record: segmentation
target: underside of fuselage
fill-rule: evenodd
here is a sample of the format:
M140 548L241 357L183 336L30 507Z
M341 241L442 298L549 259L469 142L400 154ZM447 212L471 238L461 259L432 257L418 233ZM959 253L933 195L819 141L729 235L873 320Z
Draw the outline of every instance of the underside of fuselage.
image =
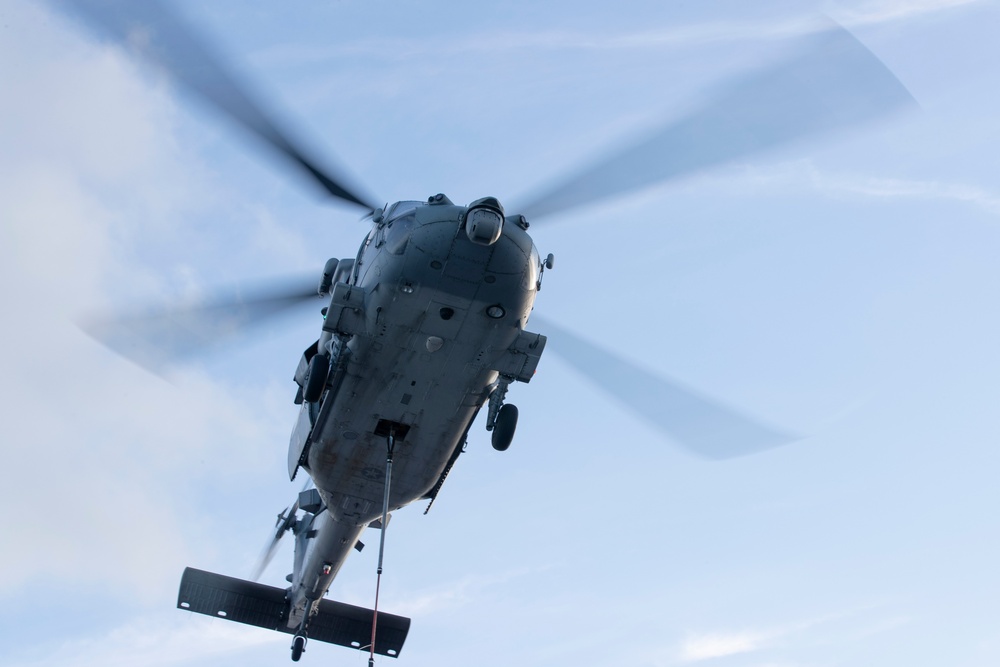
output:
M384 222L368 235L355 263L353 278L364 293L366 333L355 335L346 343L350 352L345 374L334 396L328 391L325 419L316 426L306 464L332 515L338 520L366 524L381 514L386 453L386 428L397 430L390 506L396 509L426 496L434 486L478 410L488 398L514 341L522 334L536 294L540 262L531 239L519 225L507 222L499 239L489 246L470 242L462 225L467 208L448 204L422 204L401 212L390 210Z
M300 532L291 592L289 626L301 622L310 604L322 597L366 526L383 514L390 441L393 461L388 508L393 511L422 498L433 498L462 448L472 421L498 387L530 379L544 346L544 337L524 331L540 282L542 266L523 219L509 220L493 231L487 224L470 231L470 207L455 206L442 195L425 202L402 202L376 214L374 226L353 262L350 272L338 273L341 283L333 286L322 339L306 353L296 378L305 385L301 370L310 364L309 356L329 355L331 368L324 392L312 402L305 400L290 448L290 473L300 465L311 475L324 505L309 518L311 529Z
M537 288L540 263L534 245L522 227L508 221L499 239L489 246L470 242L462 223L468 209L448 203L412 205L401 202L367 237L354 266L354 282L364 292L366 333L353 336L347 344L350 353L344 377L335 394L328 393L313 435L306 465L331 513L340 521L366 525L382 512L387 428L397 430L390 504L395 509L427 496L440 477L480 407L488 399L509 349L525 328Z

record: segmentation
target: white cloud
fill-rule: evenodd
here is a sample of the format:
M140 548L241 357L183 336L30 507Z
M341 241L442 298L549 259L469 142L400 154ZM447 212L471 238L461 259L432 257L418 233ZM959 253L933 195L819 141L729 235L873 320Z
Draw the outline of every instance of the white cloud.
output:
M846 8L838 4L838 11L835 15L848 25L864 25L906 20L928 14L951 10L979 3L983 0L874 0L867 2L863 2L852 8Z
M370 61L390 60L404 62L427 57L453 57L457 55L562 51L650 50L681 47L714 42L750 40L757 41L789 37L816 31L826 26L819 17L790 17L777 21L715 22L619 33L604 32L594 33L556 29L483 34L475 34L465 39L434 42L418 39L408 41L396 40L391 50L387 50L381 41L359 41L328 47L304 47L294 44L274 46L254 56L256 63L285 64L333 61L361 57Z
M739 632L737 633L712 633L692 635L685 639L680 648L678 658L685 662L693 662L751 652L764 647L770 638L768 634L753 632Z
M143 598L176 584L175 575L188 556L209 550L196 539L211 527L200 506L215 494L213 485L196 486L215 470L219 486L230 484L234 475L253 483L261 462L286 441L290 418L278 407L276 394L236 387L196 372L181 373L174 387L118 359L82 334L71 321L82 308L108 301L108 293L152 293L166 281L161 272L136 260L136 251L154 254L157 235L147 236L151 226L172 234L171 220L184 220L200 196L197 160L180 154L175 142L176 119L171 102L116 53L85 44L78 35L31 3L4 4L10 39L0 40L0 86L5 92L0 158L0 283L4 289L4 325L0 330L0 396L5 410L0 425L0 529L6 546L0 553L0 595L12 595L35 582L68 588L104 583L110 594Z
M173 665L217 664L220 659L226 658L243 661L238 656L263 650L273 654L274 658L284 657L289 639L286 635L254 627L174 610L162 613L141 617L103 633L57 644L42 657L15 658L7 667L51 667L69 665L76 667L130 667L134 665L153 667L167 667Z
M825 171L819 168L810 160L794 160L772 165L745 167L742 172L728 171L725 178L709 177L713 188L725 187L738 191L748 189L758 193L767 188L779 191L793 190L800 193L805 187L821 194L838 196L849 195L887 199L943 200L975 206L992 215L1000 215L1000 194L975 185L941 181L884 177L860 173Z
M476 600L482 600L484 591L504 584L529 574L548 569L543 567L526 567L488 575L482 574L467 576L432 589L428 589L400 599L393 604L393 613L417 617L439 612L455 610L471 603Z
M897 615L885 616L885 607L881 604L860 606L846 611L836 612L800 621L760 628L714 631L693 631L688 633L670 657L670 662L690 663L751 653L760 652L761 665L778 665L773 660L779 651L795 646L823 647L833 643L840 645L857 643L868 637L894 630L911 622L908 616ZM820 627L822 633L810 633Z
M949 200L973 205L993 214L1000 214L1000 196L984 189L966 184L870 177L861 179L844 176L816 178L815 183L822 188L830 189L882 198L904 198Z
M427 56L452 56L460 54L484 54L506 52L581 50L586 51L625 50L651 50L682 47L716 42L765 41L794 37L827 28L830 24L820 13L810 13L760 20L714 21L627 32L590 32L553 29L469 35L467 39L430 42L420 39L394 41L392 49L386 49L382 41L361 41L321 48L289 44L274 46L256 54L254 61L285 64L327 61L362 56L366 59L404 61ZM848 27L902 21L981 3L984 0L873 0L852 6L837 2L829 8L829 15Z
M869 624L857 630L850 639L855 640L860 640L896 630L897 629L908 625L913 622L913 617L906 615L895 615L882 618L873 619Z

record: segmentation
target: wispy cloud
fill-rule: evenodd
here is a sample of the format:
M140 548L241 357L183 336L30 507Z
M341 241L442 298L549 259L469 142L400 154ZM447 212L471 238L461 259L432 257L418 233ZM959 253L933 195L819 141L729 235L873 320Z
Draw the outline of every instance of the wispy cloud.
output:
M723 191L734 194L777 194L810 192L822 196L836 198L891 200L918 202L936 202L953 205L974 207L991 216L1000 216L1000 192L972 184L939 180L894 178L860 173L828 171L819 168L810 160L804 159L763 166L751 166L723 172L720 176L712 175L703 181L696 179L673 186L679 188L698 188L709 187L716 193ZM652 188L632 196L629 203L637 208L654 205L663 194L658 188Z
M382 42L366 40L330 47L310 47L291 43L272 47L253 56L255 62L277 64L307 63L361 57L374 61L392 60L404 62L423 57L453 57L457 55L568 51L612 51L665 49L717 42L752 40L756 41L777 39L814 32L827 24L814 16L805 18L794 17L778 21L717 22L686 25L631 32L597 33L559 29L494 33L444 41L413 40L407 41L397 40L389 51Z
M859 640L893 631L909 624L914 620L910 615L901 614L880 618L874 619L867 625L858 629L854 634L852 640Z
M5 110L0 165L0 200L4 201L0 246L0 276L8 321L19 323L0 332L0 389L4 411L0 440L7 444L0 455L0 525L6 544L0 555L0 596L18 595L39 581L69 592L99 584L111 596L145 599L175 585L175 575L189 556L208 551L198 534L219 528L203 507L212 506L229 475L244 476L235 486L252 486L256 466L287 438L287 403L260 397L260 392L196 372L184 374L173 387L117 359L80 332L68 321L77 310L106 301L109 293L153 292L163 284L164 258L155 258L158 240L171 238L205 190L186 174L199 171L196 160L183 159L177 145L174 106L158 107L164 95L150 88L118 54L86 46L67 26L43 30L51 21L41 7L26 3L11 8L11 25L35 26L35 31L11 29L11 40L0 40L0 75L18 103ZM39 505L37 498L40 488L52 489L51 499Z
M758 651L775 646L792 636L800 634L816 626L823 625L843 618L850 614L834 613L800 621L756 629L745 629L733 631L722 631L692 632L681 642L676 654L676 659L680 662L695 662Z
M283 656L288 639L286 635L258 628L206 617L197 617L174 610L137 618L125 624L111 629L100 635L94 635L61 643L52 642L42 654L20 659L13 657L8 667L46 667L71 664L77 667L123 667L140 664L150 667L168 667L174 665L218 664L220 658L242 654L274 644L274 657Z
M509 582L529 574L548 569L544 567L525 567L487 575L467 576L440 586L423 590L393 604L393 612L410 616L418 616L460 608L476 600L481 600L483 591Z
M828 178L818 183L824 187L880 198L909 198L949 200L973 205L981 208L990 213L1000 215L1000 197L994 193L978 187L965 184L930 181L881 178L853 179L849 177Z
M755 651L766 646L773 635L759 632L738 632L736 633L712 633L691 635L683 641L679 651L678 658L684 662L693 662L739 654Z
M861 3L854 8L843 9L836 16L847 25L865 25L907 20L925 15L954 9L975 4L981 4L983 0L879 0Z
M362 56L368 59L406 61L425 56L449 56L475 54L516 53L548 51L610 51L666 49L721 42L766 41L789 38L829 28L829 21L821 14L809 13L784 17L736 21L716 21L678 25L628 32L594 32L554 29L476 34L455 40L395 40L392 49L386 49L383 41L362 40L331 47L310 47L291 43L269 48L256 54L254 61L277 63L316 62ZM831 8L830 16L847 27L853 27L903 21L981 3L984 0L876 0L849 7L839 4Z
M805 189L832 196L855 196L886 199L935 200L965 204L977 207L992 215L1000 215L1000 193L972 184L923 179L910 179L886 177L845 172L826 171L819 168L810 160L804 159L765 166L748 166L740 178L733 178L733 173L729 173L724 181L713 181L713 188L728 184L739 191L750 187L755 193L768 189L801 191Z
M735 630L691 631L678 645L669 660L669 664L693 663L762 651L760 658L769 660L760 664L775 665L770 661L783 650L793 645L825 646L832 642L840 644L856 642L874 635L892 631L909 623L911 619L904 615L893 614L886 616L884 605L866 605L858 608L773 626Z

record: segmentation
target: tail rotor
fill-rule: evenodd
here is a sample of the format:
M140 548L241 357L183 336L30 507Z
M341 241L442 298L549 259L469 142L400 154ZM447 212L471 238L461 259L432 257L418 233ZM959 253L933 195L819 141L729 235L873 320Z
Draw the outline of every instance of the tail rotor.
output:
M294 529L298 521L297 515L299 508L299 500L297 496L295 502L277 515L277 519L273 533L270 539L263 549L251 573L251 580L257 582L272 560L277 552L278 545L285 532ZM306 491L311 485L311 480L307 480L300 493Z

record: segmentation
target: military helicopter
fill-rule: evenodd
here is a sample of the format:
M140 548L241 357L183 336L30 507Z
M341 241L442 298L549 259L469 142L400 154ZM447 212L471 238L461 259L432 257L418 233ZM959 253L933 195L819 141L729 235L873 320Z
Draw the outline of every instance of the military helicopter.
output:
M147 337L180 336L195 339L221 326L243 325L297 303L324 298L323 324L316 340L306 348L293 375L299 413L289 442L287 473L293 481L304 472L311 483L281 515L253 579L261 574L286 531L295 537L293 569L285 589L189 568L182 574L178 608L291 634L291 659L299 661L310 638L351 648L397 658L409 631L410 619L378 611L378 596L372 610L324 599L336 576L368 527L380 530L379 570L390 513L421 499L433 503L465 447L470 430L482 411L495 450L506 451L514 437L519 411L506 399L511 385L529 382L549 346L679 443L711 459L742 455L787 443L795 437L759 423L726 406L656 377L546 320L537 334L527 327L545 271L554 268L554 255L542 256L528 233L531 222L812 135L854 126L899 109L912 101L902 84L848 32L835 25L817 33L788 58L741 78L696 110L510 208L491 195L458 205L443 194L381 206L345 176L327 169L270 116L207 43L158 1L79 0L61 4L101 33L166 70L178 84L269 147L338 202L360 208L372 224L356 255L330 259L311 283L235 301L223 299L199 308L120 316L91 323L90 332L117 351L142 361L132 344Z

